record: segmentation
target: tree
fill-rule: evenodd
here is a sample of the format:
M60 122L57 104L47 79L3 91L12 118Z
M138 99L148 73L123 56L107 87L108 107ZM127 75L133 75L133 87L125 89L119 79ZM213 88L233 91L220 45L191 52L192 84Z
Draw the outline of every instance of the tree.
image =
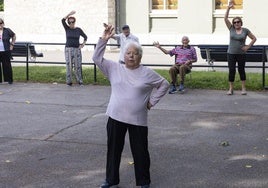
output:
M4 0L0 0L0 11L4 11Z

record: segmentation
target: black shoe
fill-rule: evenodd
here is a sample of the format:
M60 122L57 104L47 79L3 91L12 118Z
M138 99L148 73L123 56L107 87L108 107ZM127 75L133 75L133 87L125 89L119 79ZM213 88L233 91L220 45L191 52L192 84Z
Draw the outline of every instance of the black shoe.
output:
M177 92L176 86L174 85L170 85L170 87L169 94L173 94Z
M8 82L9 86L10 85L14 83L11 81Z
M142 185L141 188L150 188L150 185Z
M117 185L113 185L109 184L106 180L103 184L101 184L100 188L117 188Z
M72 86L72 83L67 83L68 86Z

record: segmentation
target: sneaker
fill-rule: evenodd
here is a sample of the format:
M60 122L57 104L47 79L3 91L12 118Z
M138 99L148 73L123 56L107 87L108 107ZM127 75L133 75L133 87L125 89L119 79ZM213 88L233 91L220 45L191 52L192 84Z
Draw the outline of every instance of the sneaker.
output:
M227 90L229 91L225 94L229 95L233 95L233 90Z
M241 94L242 95L247 95L246 89L242 89Z
M113 185L109 184L106 180L103 184L101 184L100 188L117 188L118 186L117 185Z
M177 92L177 90L175 86L173 85L170 86L169 94L173 94Z
M182 84L180 84L179 89L179 91L184 91L184 85Z

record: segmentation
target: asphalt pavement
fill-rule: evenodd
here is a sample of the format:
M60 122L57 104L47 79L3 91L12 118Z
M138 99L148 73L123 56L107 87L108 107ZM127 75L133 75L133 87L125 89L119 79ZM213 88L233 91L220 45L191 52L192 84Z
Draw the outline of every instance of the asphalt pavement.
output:
M235 91L233 96L224 95L226 91L189 89L183 94L166 95L149 113L149 148L151 159L151 188L268 188L268 91L253 92L249 91L246 96L240 95L240 91ZM0 84L0 188L91 188L98 187L105 177L106 143L106 125L107 117L105 113L110 94L110 86L87 85L80 87L76 85L69 87L63 84L15 83L11 85L5 84ZM127 136L122 158L120 172L120 188L131 188L135 187L134 167Z

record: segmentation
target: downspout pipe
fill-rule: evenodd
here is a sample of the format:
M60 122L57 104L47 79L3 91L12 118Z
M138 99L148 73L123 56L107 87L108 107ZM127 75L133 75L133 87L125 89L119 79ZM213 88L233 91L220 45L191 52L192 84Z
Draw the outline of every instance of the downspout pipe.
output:
M115 28L116 26L115 31L116 33L120 33L120 0L115 0Z

